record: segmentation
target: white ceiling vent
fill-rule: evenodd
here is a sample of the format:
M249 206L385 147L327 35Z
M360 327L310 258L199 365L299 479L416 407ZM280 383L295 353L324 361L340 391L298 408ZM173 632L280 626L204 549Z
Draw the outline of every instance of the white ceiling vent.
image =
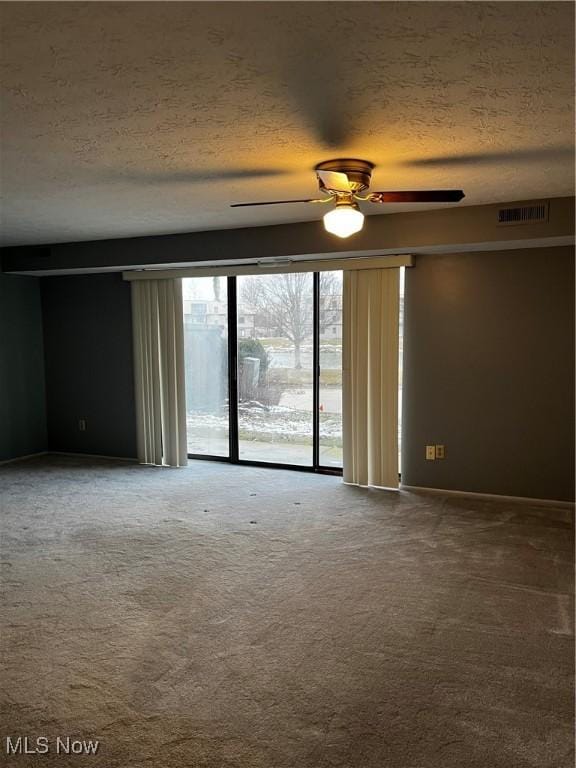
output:
M503 208L498 210L498 225L516 225L533 223L538 222L547 222L549 213L549 202L534 204L520 207L508 208Z

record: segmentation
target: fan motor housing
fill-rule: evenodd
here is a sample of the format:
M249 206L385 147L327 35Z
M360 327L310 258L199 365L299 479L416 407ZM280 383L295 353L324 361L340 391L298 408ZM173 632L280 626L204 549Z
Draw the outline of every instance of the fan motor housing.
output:
M336 159L322 162L315 166L316 171L320 170L344 173L348 176L353 193L361 192L369 188L371 180L371 173L375 165L367 161L355 159Z

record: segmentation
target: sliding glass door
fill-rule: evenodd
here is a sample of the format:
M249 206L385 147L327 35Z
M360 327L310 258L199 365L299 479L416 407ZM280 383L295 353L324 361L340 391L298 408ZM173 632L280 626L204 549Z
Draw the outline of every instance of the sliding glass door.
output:
M225 459L239 463L259 463L323 470L339 470L342 465L342 374L341 370L342 272L281 273L223 278L190 278L183 281L184 292L186 375L189 453L192 457Z
M238 412L239 459L244 460L312 466L313 462L313 385L313 273L294 273L239 277L237 282Z
M228 307L226 278L206 278L183 279L184 333L188 454L229 458L230 429L228 346Z
M318 405L319 427L319 464L328 467L342 467L342 271L319 273L318 303L319 307L318 328L319 390Z

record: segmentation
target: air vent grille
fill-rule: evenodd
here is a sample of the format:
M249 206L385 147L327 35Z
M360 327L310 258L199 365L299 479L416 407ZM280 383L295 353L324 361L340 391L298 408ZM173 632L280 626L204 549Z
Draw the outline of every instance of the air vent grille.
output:
M549 206L548 202L512 208L504 208L498 210L498 224L503 225L514 225L548 221L548 214Z

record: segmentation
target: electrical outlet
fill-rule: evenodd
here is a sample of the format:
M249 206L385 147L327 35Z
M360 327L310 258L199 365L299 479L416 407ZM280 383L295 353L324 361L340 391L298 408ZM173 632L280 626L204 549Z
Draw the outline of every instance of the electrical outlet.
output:
M436 456L436 449L435 445L427 445L426 448L426 460L435 460Z
M445 459L445 446L443 445L436 445L435 448L435 453L436 459Z
M87 420L84 418L80 418L78 421L78 427L79 431L86 431L87 427Z

